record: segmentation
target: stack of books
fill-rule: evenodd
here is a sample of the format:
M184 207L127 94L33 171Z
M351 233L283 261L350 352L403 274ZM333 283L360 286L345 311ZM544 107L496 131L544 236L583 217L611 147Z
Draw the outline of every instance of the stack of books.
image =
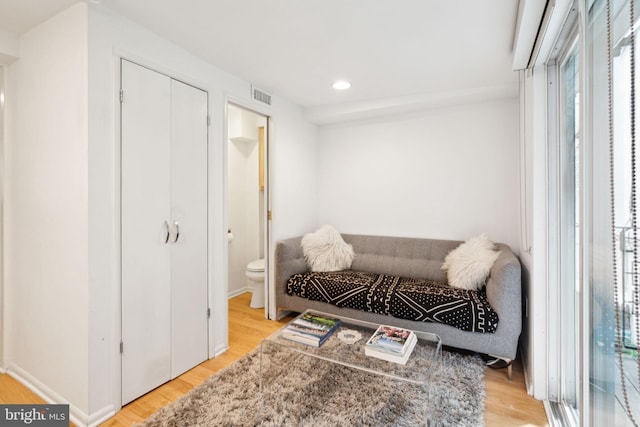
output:
M297 317L286 326L280 335L286 339L316 347L320 347L339 326L342 320L311 312L306 312Z
M401 328L381 325L371 337L365 345L365 355L400 364L405 365L411 354L417 342L417 336L413 331Z

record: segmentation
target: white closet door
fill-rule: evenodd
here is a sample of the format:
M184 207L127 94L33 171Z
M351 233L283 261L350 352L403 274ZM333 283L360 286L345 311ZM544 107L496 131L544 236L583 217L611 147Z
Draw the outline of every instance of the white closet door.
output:
M121 190L122 264L122 337L124 348L122 356L122 404L126 403L154 388L170 379L171 365L170 283L171 276L169 243L166 242L170 217L170 146L171 78L123 60L121 74L124 100L122 104L121 137L121 162L122 186Z
M173 80L172 85L171 131L172 139L171 157L172 165L171 208L172 230L172 265L171 280L172 284L171 307L172 339L171 365L172 379L208 358L207 323L207 131L207 93L186 84Z

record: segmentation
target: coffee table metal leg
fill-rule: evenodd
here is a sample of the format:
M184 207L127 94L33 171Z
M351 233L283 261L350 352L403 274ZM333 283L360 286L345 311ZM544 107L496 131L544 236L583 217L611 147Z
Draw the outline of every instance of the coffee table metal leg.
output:
M263 385L262 386L263 378L263 349L264 341L262 341L260 345L259 366L259 389L260 393L262 393L262 389Z

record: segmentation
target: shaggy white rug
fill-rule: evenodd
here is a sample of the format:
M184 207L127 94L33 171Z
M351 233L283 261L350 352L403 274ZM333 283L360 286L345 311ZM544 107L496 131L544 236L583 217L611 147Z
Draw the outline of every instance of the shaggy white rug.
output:
M263 378L265 386L261 394L259 387L260 363L257 349L215 375L169 406L161 409L141 425L146 427L161 426L400 426L484 426L484 364L480 358L443 351L442 362L434 372L430 387L430 396L419 386L348 368L281 349L276 346L267 346L263 358L264 367ZM420 357L419 352L411 357Z

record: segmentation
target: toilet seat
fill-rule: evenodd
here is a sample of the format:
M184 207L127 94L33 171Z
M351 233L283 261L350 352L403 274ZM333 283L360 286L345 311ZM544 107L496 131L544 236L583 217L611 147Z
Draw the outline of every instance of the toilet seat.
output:
M250 272L264 272L265 266L265 260L263 259L258 259L260 260L255 260L247 264L247 271Z

